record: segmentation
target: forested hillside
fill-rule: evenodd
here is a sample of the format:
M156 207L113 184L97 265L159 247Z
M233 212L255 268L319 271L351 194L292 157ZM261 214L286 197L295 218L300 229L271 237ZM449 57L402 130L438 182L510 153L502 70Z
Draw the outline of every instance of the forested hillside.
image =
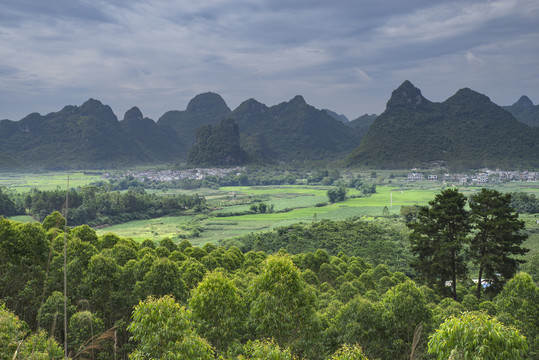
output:
M536 359L539 355L539 289L530 275L517 272L518 264L506 255L519 253L522 225L509 204L510 196L484 189L470 198L470 209L465 208L466 198L455 189L448 189L437 195L427 206L418 207L415 219L409 219L411 252L405 250L408 232L376 222L351 219L344 221L322 221L279 228L267 234L258 234L232 240L224 246L209 243L197 248L186 240L176 243L167 238L157 242L148 239L138 242L109 233L99 237L87 224L65 229L65 221L59 213L50 214L40 223L21 223L0 218L0 357L4 359L28 359L31 355L49 359L62 359L64 332L64 240L66 244L68 353L72 359L135 359L142 358L169 359L395 359L448 358L451 353L468 352L494 359ZM478 287L470 278L468 265L459 270L458 280L448 287L447 280L453 270L447 251L467 256L480 266L484 266L488 287ZM506 253L500 255L495 244L511 245ZM432 257L418 256L430 246ZM457 237L450 229L459 229ZM410 261L416 271L409 271Z
M356 131L346 127L341 121L335 119L324 111L307 104L302 96L297 96L289 101L269 107L253 99L249 99L241 104L230 115L239 126L243 145L246 151L251 154L265 156L276 161L297 161L326 159L344 155L359 144L360 136Z
M421 91L407 81L393 92L385 110L373 123L363 138L360 146L347 157L346 163L350 165L380 168L408 168L442 162L450 167L457 168L503 167L507 168L524 167L533 168L539 166L539 130L528 126L518 121L510 114L497 105L491 102L489 98L470 89L462 89L443 103L433 103L422 96Z
M216 125L223 119L230 117L230 109L221 96L215 93L209 92L200 94L191 99L188 104L186 109L182 111L178 110L174 110L168 111L158 119L157 124L166 128L170 128L174 129L181 142L187 146L187 150L195 144L195 133L198 128L205 125Z
M204 125L196 130L196 140L189 152L187 160L188 164L194 166L209 167L218 166L242 165L248 162L249 155L240 147L240 136L238 127L233 119L224 119L217 125Z
M522 122L527 124L533 127L539 127L539 105L534 105L532 101L525 95L521 96L517 102L510 106L504 106L503 108L508 111L516 118Z
M75 168L115 167L146 163L154 160L156 155L160 154L163 146L168 148L167 160L182 154L174 154L180 148L176 145L177 139L166 136L159 137L159 142L149 142L150 138L145 141L135 141L130 135L134 129L132 120L125 120L125 126L121 125L111 108L94 99L90 99L81 106L66 106L60 111L43 116L34 112L18 122L6 120L0 121L0 153L29 168L47 168L52 169ZM148 135L155 131L156 127L150 130Z

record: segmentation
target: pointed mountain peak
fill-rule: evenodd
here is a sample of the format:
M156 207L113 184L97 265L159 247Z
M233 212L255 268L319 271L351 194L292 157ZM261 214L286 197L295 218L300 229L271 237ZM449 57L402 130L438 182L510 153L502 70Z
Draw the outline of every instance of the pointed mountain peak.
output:
M223 111L230 112L230 110L226 103L220 95L212 92L207 92L195 96L188 104L186 111L189 112L197 112L206 111L211 108L217 111Z
M140 121L143 119L143 115L139 108L135 106L136 107L133 107L126 112L124 116L124 121Z
M290 104L291 103L306 104L306 102L302 95L297 95L292 99L290 100Z
M512 105L525 108L523 107L533 107L534 105L532 101L525 95L524 95L520 97L520 98L517 102Z
M420 90L413 85L410 81L406 80L395 90L393 91L390 99L387 104L388 108L392 107L411 106L415 107L429 101L423 97Z

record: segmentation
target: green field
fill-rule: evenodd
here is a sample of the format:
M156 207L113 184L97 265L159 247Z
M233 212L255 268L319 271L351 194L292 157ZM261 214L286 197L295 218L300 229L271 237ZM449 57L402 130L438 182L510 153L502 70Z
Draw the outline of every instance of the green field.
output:
M186 232L182 225L196 224L204 229L198 236L188 238L194 244L201 244L238 236L253 232L263 231L300 222L310 222L323 219L340 220L359 216L366 218L381 217L384 207L387 207L390 215L398 215L402 205L424 205L445 187L452 185L439 182L423 181L409 184L402 178L395 178L389 183L386 175L384 183L377 186L377 193L367 197L354 197L361 195L356 189L349 189L347 201L328 205L326 192L331 186L309 185L259 186L254 187L248 186L222 187L218 190L204 188L193 190L146 190L153 193L162 194L172 193L197 194L205 197L214 215L225 215L248 211L252 203L263 202L274 206L274 214L254 214L218 217L214 216L193 216L165 217L147 220L132 221L127 223L96 229L99 235L112 231L122 237L129 237L139 241L149 238L156 240L169 237L177 242ZM48 172L33 174L0 174L0 186L10 187L21 193L27 192L34 187L43 190L66 189L68 172ZM539 196L539 182L511 182L487 187L504 192L524 191ZM70 187L84 186L101 179L102 172L94 171L69 172ZM527 246L539 252L539 227L536 216L523 216L530 231L530 238L527 242ZM461 186L458 190L467 195L480 190L480 186ZM27 222L33 220L27 216L19 216L12 219Z
M350 198L342 202L320 206L315 205L327 202L326 190L331 187L299 185L291 186L223 187L216 191L204 191L210 204L226 204L230 205L215 208L213 214L221 214L243 212L249 209L250 204L233 205L243 199L254 199L274 205L274 214L252 214L210 218L195 220L193 216L169 217L138 221L97 229L98 233L114 232L121 236L132 238L139 241L147 238L158 239L169 237L176 239L181 232L178 227L194 220L205 229L198 237L188 239L194 244L201 244L207 242L215 242L221 239L234 237L255 231L265 231L278 227L300 222L309 222L322 219L341 220L359 216L366 217L381 216L384 208L387 207L390 215L399 215L401 205L427 204L441 188L433 186L429 189L378 186L377 193L367 197ZM351 189L348 196L358 196L359 192ZM463 189L463 193L470 193L478 189Z
M46 172L48 173L37 174L33 173L25 174L14 174L0 173L0 186L4 186L12 188L21 193L29 192L33 188L37 188L41 190L54 190L58 188L62 189L66 189L68 175L70 188L81 187L101 179L101 173L95 172Z

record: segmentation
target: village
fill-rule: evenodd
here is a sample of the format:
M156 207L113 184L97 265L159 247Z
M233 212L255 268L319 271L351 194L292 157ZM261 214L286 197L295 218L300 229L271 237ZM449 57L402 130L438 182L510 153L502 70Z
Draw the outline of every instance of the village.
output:
M440 177L439 175L416 172L409 173L407 177L407 181L412 182L427 180L432 181L455 182L461 184L476 184L497 183L511 181L537 181L539 174L538 172L524 171L503 171L498 169L494 170L486 169L482 169L481 172L473 174L449 174L447 173Z
M161 182L186 179L195 180L201 180L209 176L214 176L220 178L233 174L239 175L243 171L245 170L245 167L235 167L233 168L197 168L178 170L155 170L133 171L128 171L122 174L122 177L132 177L142 182L147 180Z

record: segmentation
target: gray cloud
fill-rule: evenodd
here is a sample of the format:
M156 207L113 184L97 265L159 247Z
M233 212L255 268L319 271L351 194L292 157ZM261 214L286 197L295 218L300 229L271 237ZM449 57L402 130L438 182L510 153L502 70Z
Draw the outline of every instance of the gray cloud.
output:
M462 87L469 87L488 95L502 105L513 103L522 93L539 102L538 86L539 56L538 32L539 6L535 0L453 1L435 2L426 0L396 1L300 0L212 0L197 2L156 0L120 1L61 0L55 1L5 0L0 5L0 118L18 119L33 111L45 113L58 110L66 104L80 104L91 96L110 105L119 117L132 106L138 105L145 115L156 119L169 109L183 109L191 98L200 92L213 91L220 93L232 108L251 96L270 106L302 93L308 102L319 108L328 108L353 118L364 113L381 112L393 89L408 79L421 88L426 98L440 102Z

